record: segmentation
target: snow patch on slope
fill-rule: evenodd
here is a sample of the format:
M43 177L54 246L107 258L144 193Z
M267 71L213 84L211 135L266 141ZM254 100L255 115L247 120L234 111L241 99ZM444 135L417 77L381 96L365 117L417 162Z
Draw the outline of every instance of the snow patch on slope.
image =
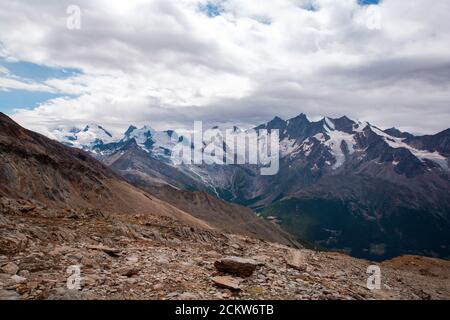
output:
M332 122L330 118L326 117L325 118L325 122L329 129L334 130L335 130L335 126L333 122Z
M280 155L283 157L287 155L291 154L299 149L299 148L296 144L296 140L287 138L285 138L281 141L280 142Z
M417 158L423 162L425 159L430 160L437 164L444 169L449 169L448 163L448 159L443 156L437 152L428 152L430 151L416 149L404 142L405 138L398 138L391 136L379 129L371 125L371 129L378 135L382 137L387 144L391 147L395 149L403 148L408 150Z
M301 149L306 157L307 157L311 154L313 146L314 146L314 142L310 141L309 137L308 139L305 140L301 146Z
M171 135L168 131L156 131L151 126L146 125L141 128L132 130L124 139L127 140L135 139L136 143L144 150L149 153L151 153L161 158L170 158L172 150L177 144L179 135L173 131Z
M346 158L346 154L342 148L343 143L345 143L347 147L348 154L353 154L355 151L354 145L355 147L356 142L353 135L348 133L328 128L328 126L324 126L326 133L329 137L329 139L322 143L329 148L334 157L336 161L332 167L334 169L341 167L344 163Z
M356 121L358 122L353 125L353 131L359 133L363 132L366 127L370 125L368 122L362 121Z

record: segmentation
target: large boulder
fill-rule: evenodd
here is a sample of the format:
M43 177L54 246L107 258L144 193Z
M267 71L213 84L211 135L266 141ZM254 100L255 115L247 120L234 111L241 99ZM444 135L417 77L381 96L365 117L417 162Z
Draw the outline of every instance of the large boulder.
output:
M297 270L303 272L307 270L307 256L306 251L295 250L291 250L288 255L286 261L286 262L288 266Z
M9 262L1 267L1 269L4 273L14 275L18 272L19 268L15 263L11 262Z
M243 277L247 277L251 276L259 264L258 262L252 259L230 256L232 257L226 257L215 261L215 266L219 271L236 275Z

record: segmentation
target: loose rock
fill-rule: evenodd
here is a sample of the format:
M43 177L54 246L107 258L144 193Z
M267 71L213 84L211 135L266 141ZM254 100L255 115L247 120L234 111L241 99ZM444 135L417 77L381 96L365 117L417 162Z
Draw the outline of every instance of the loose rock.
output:
M100 245L101 246L91 245L87 246L88 249L104 251L102 252L104 252L111 256L112 256L116 257L120 255L121 250L120 249L112 248Z
M244 277L250 277L258 266L258 262L252 259L248 259L239 257L227 257L217 260L214 264L218 271L229 273Z
M8 263L2 267L2 271L5 273L9 274L14 275L18 272L19 268L15 263L11 262Z
M131 277L134 275L137 275L139 273L140 269L135 267L131 267L133 268L125 268L120 271L120 274L124 276Z
M13 275L11 278L14 282L18 284L26 282L27 279L24 277L19 276L17 275Z
M222 288L238 291L242 289L241 288L238 280L230 276L215 276L217 277L213 277L212 280L216 285Z
M286 262L288 266L302 272L307 270L307 266L306 257L304 253L299 250L291 250Z

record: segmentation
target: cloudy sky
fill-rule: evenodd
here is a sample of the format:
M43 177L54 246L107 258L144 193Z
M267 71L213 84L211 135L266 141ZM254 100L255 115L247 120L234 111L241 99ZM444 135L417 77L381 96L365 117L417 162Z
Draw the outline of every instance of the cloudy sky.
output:
M276 115L287 119L303 112L313 120L325 115L333 117L343 115L370 122L384 128L393 126L416 133L434 133L450 126L450 0L279 0L134 0L120 1L98 0L42 1L28 0L17 1L1 0L0 5L0 109L28 128L45 133L57 126L81 125L92 122L98 123L117 133L132 124L148 123L158 129L190 127L195 119L208 123L250 125L268 121ZM68 28L67 21L73 22L74 15L67 11L69 5L77 5L81 10L80 29Z

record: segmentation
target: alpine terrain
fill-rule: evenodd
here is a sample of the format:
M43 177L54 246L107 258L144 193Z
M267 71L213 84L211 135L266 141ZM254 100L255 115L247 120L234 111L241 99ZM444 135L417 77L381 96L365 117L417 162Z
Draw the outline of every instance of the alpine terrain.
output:
M178 135L175 130L157 131L148 126L140 128L131 125L121 137L115 138L101 125L88 125L83 128L53 131L54 137L64 144L82 149L90 153L134 185L161 196L166 188L177 190L181 198L188 191L206 192L216 198L246 206L271 221L276 222L300 241L304 241L315 247L343 251L353 256L378 260L388 259L403 254L416 254L437 257L450 257L450 128L434 135L418 136L392 128L384 131L371 123L351 120L345 116L337 119L325 117L319 121L310 121L304 113L286 121L278 117L253 129L279 130L280 148L280 169L277 175L262 176L254 165L174 165L171 158L173 148L179 141L192 142L189 135ZM241 131L236 126L233 131ZM181 205L181 209L187 209L185 205Z
M178 185L200 182L181 170L179 175L187 180L177 181L175 173L178 169L163 161L153 162L165 153L157 142L150 146L137 139L112 141L118 148L111 153L96 151L115 171L80 149L72 148L21 127L7 116L0 113L0 299L274 299L448 299L450 295L450 263L445 260L407 255L378 264L382 272L382 285L375 289L368 286L368 268L373 262L351 257L346 254L311 250L296 241L272 222L257 216L248 209L219 199L204 191L189 191L160 183L170 175ZM130 171L127 180L136 182L134 186L118 175ZM440 175L436 166L430 170L428 174ZM273 201L274 205L289 200L281 198ZM414 140L418 148L421 140ZM106 132L98 126L89 128L94 128ZM132 152L141 157L131 157Z

